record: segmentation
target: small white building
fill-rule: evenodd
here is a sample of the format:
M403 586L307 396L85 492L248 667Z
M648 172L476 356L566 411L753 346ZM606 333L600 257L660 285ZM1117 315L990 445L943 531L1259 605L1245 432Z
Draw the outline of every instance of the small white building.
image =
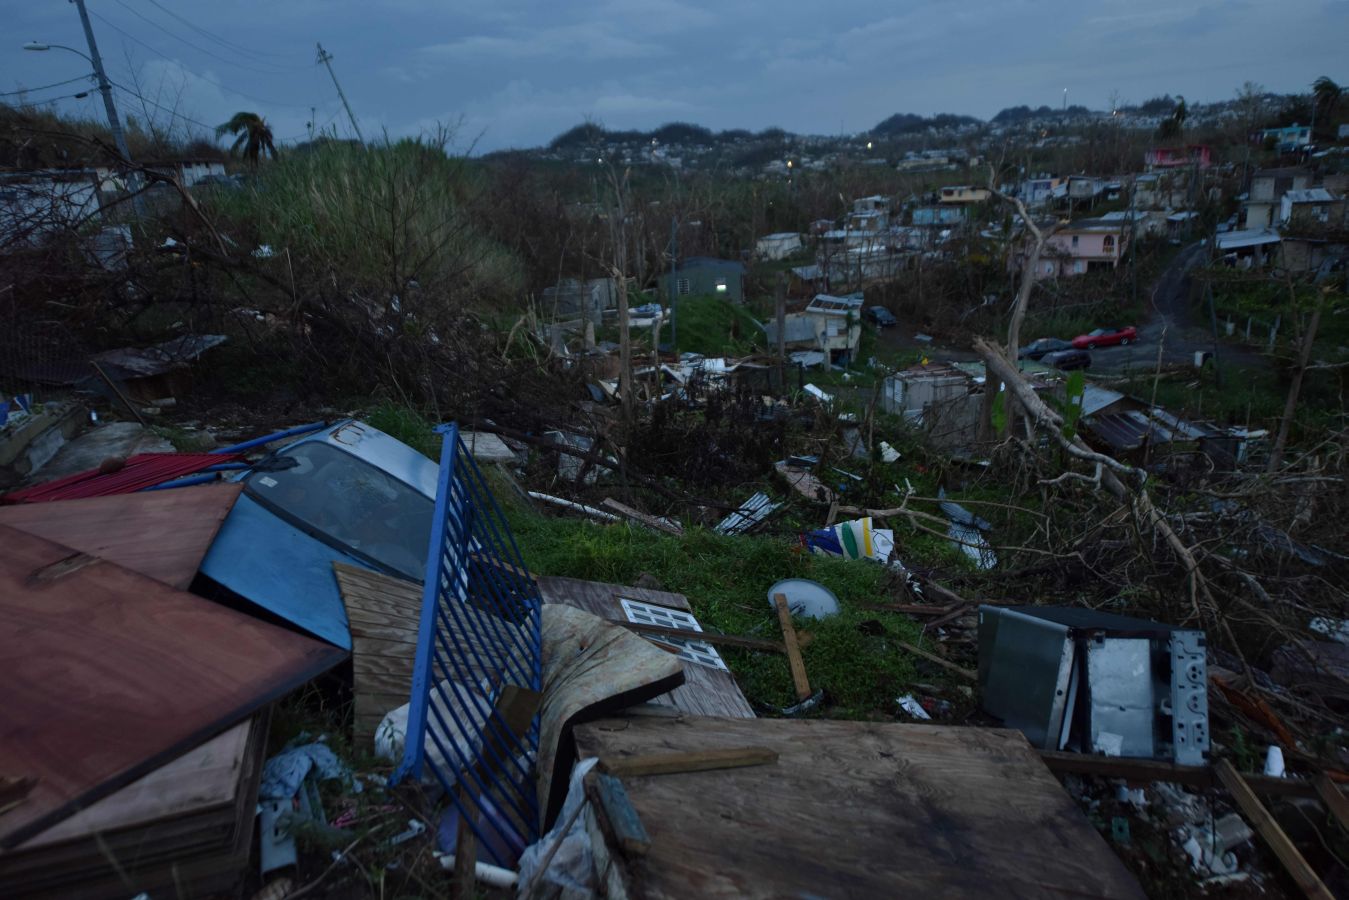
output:
M781 260L792 256L801 251L803 247L800 233L784 232L766 235L757 240L755 254L759 259L770 260Z

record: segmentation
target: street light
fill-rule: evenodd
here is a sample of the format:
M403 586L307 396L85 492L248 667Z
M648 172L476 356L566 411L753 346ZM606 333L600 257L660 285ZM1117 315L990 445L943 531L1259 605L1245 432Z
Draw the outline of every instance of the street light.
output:
M32 41L23 45L23 50L44 52L53 49L62 49L76 54L82 57L92 64L92 59L86 54L74 48L65 45L51 44L43 42Z
M112 87L104 70L84 0L73 0L77 8L85 35L89 51L88 55L71 47L32 40L24 45L24 49L39 52L54 49L62 49L76 54L90 63L102 95L111 133L118 152L127 165L131 166L131 157L112 95ZM134 169L130 175L130 184L133 191L133 203L137 212L143 214L144 209L139 190L139 178Z

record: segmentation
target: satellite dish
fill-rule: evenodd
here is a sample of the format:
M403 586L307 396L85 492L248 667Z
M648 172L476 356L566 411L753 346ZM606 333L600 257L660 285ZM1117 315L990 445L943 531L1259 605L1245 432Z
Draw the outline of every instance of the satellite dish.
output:
M774 584L767 592L767 597L770 607L775 607L774 596L780 593L785 595L789 607L794 614L818 620L836 615L840 609L840 603L836 595L822 584L808 579L793 578L782 580Z

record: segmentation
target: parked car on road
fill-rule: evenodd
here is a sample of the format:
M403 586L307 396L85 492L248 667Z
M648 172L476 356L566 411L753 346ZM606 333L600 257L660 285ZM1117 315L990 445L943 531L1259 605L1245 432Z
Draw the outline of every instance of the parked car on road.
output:
M1080 349L1068 349L1045 354L1041 359L1042 364L1065 371L1077 369L1085 369L1091 367L1091 356L1088 351Z
M865 318L880 327L890 327L897 324L897 319L889 310L881 306L871 306L866 309L864 313Z
M1041 360L1047 353L1072 349L1073 346L1071 342L1055 338L1040 338L1019 349L1018 354L1020 359Z
M1073 347L1087 350L1116 345L1126 345L1138 339L1135 326L1126 327L1109 327L1096 329L1086 334L1077 336L1071 342Z

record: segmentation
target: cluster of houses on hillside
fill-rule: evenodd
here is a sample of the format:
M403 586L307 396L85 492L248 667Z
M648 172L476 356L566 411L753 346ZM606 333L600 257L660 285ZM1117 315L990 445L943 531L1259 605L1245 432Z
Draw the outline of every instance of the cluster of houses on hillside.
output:
M1274 266L1296 273L1320 273L1349 261L1349 209L1346 205L1346 194L1349 190L1349 173L1320 171L1304 166L1256 170L1251 176L1249 190L1239 198L1241 205L1235 229L1216 235L1216 247L1226 261L1239 268Z

